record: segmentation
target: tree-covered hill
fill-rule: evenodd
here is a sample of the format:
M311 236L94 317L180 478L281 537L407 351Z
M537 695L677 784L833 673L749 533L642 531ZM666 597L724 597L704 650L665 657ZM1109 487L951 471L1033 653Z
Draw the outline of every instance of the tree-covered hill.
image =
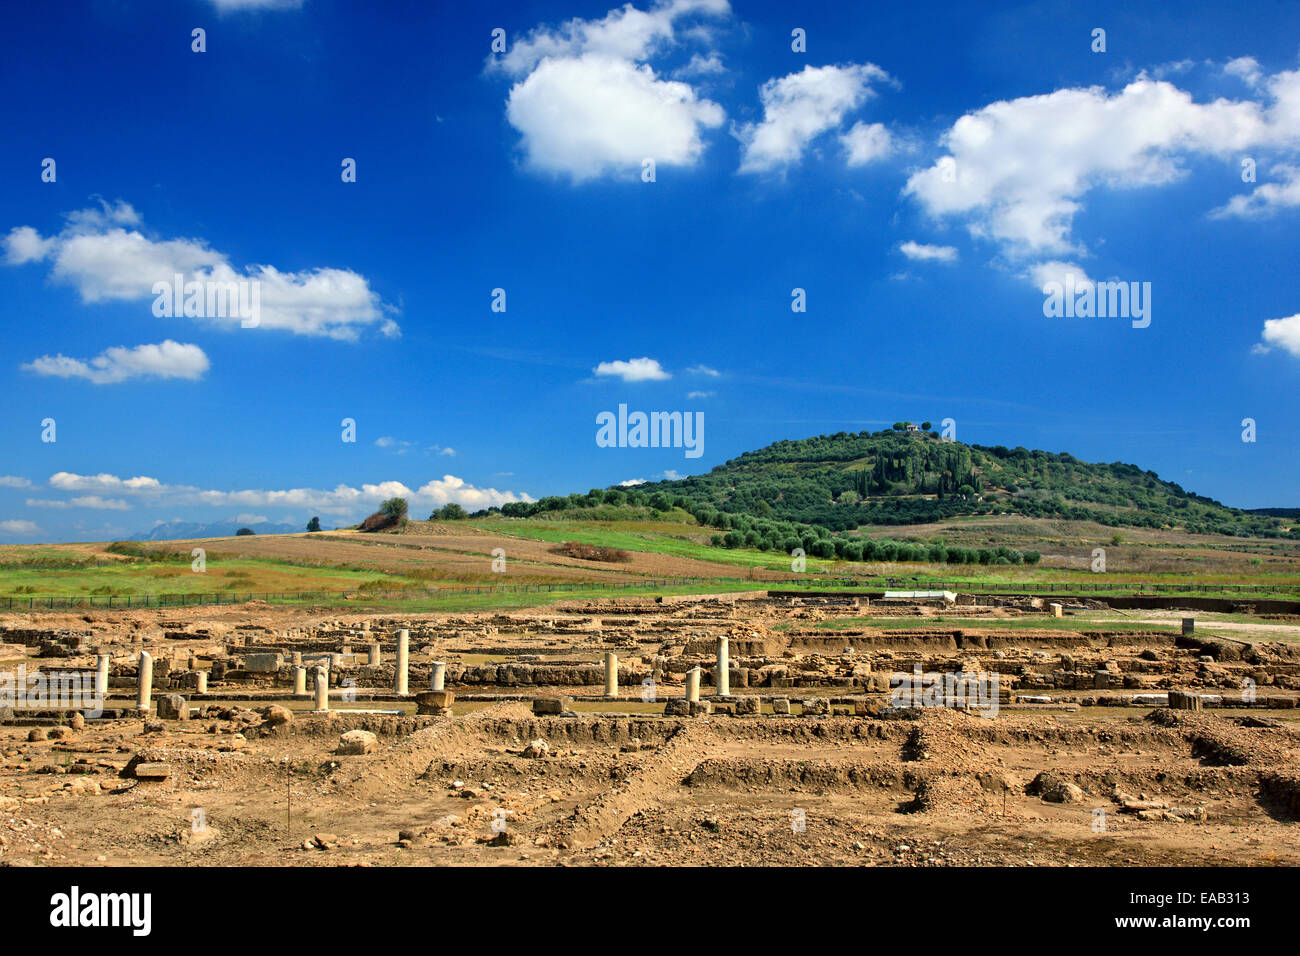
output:
M938 521L965 515L1006 514L1094 521L1111 526L1180 529L1188 532L1271 537L1300 537L1284 518L1229 508L1129 463L1086 463L1069 454L996 446L968 445L943 439L926 425L915 431L902 424L879 432L840 433L772 444L724 463L708 473L682 479L545 499L535 503L505 505L506 515L615 506L642 506L663 512L676 507L721 530L741 529L780 548L788 529L812 528L841 533L864 525L903 525Z

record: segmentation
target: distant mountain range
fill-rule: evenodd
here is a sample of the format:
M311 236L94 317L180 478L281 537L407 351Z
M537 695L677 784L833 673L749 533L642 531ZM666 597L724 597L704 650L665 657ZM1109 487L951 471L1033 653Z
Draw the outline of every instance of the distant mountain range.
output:
M258 535L294 533L304 531L306 526L267 522L248 524L229 519L208 524L180 521L165 522L157 525L148 531L134 534L127 540L138 541L156 541L201 538L234 537L240 528L248 527Z

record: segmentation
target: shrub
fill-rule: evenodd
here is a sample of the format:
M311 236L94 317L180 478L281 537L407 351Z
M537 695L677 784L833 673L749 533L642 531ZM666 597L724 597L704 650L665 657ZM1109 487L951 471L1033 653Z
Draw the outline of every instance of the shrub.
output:
M626 551L614 548L571 542L565 542L547 549L551 553L585 560L615 563L623 563L631 561L631 557Z

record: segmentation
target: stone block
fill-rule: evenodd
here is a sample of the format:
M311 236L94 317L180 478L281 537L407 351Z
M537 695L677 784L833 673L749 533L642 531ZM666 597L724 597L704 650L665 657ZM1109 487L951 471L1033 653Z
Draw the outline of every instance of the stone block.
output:
M160 696L157 700L157 717L166 720L185 720L189 718L189 710L187 701L183 696L174 694Z
M376 735L368 731L360 730L350 730L341 735L337 753L343 755L362 755L371 753L378 749L378 741Z
M533 715L558 715L571 711L572 699L566 696L557 697L537 698L533 700Z
M244 670L254 673L274 673L278 671L283 662L283 655L279 653L254 653L245 656Z
M438 691L426 691L415 694L415 699L418 715L438 715L445 716L450 714L451 706L454 701L454 692L445 689ZM534 707L534 713L538 712Z

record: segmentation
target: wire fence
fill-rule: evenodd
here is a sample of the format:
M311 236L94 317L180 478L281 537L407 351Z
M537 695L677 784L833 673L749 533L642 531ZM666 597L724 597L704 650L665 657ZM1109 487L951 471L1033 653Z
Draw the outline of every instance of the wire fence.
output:
M955 581L908 578L853 579L811 575L805 579L764 581L748 578L670 578L620 582L537 583L533 584L441 586L437 588L351 591L318 590L279 592L177 593L105 595L13 595L0 598L7 610L48 610L90 608L127 609L243 604L255 601L289 603L318 603L384 601L425 601L461 595L509 594L650 590L702 586L755 589L767 585L776 589L837 587L867 589L946 590L985 593L1042 594L1064 593L1189 594L1300 594L1300 586L1256 585L1149 583L1131 581L1087 583L1080 582L1038 583Z

